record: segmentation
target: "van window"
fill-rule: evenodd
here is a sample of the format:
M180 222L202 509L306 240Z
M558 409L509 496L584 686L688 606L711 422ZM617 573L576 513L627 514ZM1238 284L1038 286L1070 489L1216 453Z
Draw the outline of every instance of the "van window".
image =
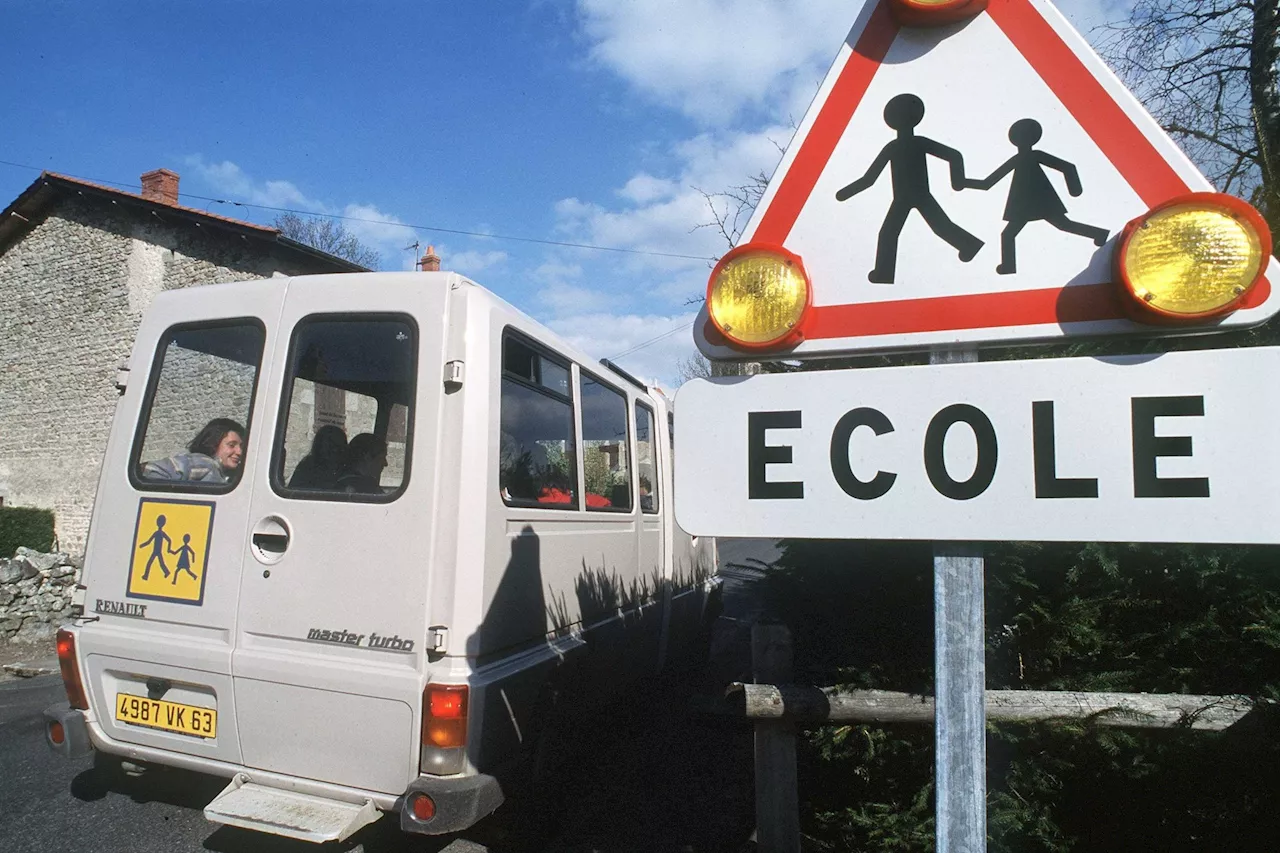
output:
M265 335L261 323L249 319L196 326L174 327L160 341L130 470L136 487L169 490L229 491L238 482L245 463L247 434Z
M408 481L416 360L416 329L410 318L384 315L369 316L345 315L307 318L295 328L282 404L281 428L276 441L272 474L273 489L289 498L364 501L394 500Z
M581 391L583 446L583 462L586 492L585 501L588 510L631 511L630 463L627 426L628 418L627 398L623 394L582 374Z
M656 513L659 507L658 490L658 476L655 449L656 434L655 425L655 416L652 409L638 402L635 408L635 420L639 501L641 510L646 513Z
M512 505L564 509L578 508L573 404L569 384L570 370L568 362L554 357L509 333L503 339L503 358L501 386L499 459L499 488L505 504Z

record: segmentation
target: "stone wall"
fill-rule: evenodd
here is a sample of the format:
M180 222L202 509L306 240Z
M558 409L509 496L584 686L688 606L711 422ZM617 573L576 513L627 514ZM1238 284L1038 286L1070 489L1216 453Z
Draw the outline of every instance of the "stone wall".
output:
M67 198L55 204L50 214L0 255L0 497L8 504L53 509L60 549L75 554L83 552L101 460L117 398L114 380L117 366L129 356L142 314L158 292L192 285L329 271L299 255L293 256L230 233L181 222L169 224L130 206ZM134 364L136 378L148 367Z
M80 577L81 561L64 554L43 554L20 547L12 559L0 559L0 643L37 643L51 641L59 626L71 619L72 596Z

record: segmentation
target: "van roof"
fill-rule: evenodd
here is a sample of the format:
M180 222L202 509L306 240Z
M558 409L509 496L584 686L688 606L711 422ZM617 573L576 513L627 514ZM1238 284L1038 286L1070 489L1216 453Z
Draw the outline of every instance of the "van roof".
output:
M482 298L488 300L501 311L512 314L536 329L537 337L561 353L597 373L607 375L639 389L645 394L667 396L661 389L644 382L605 359L598 359L578 349L558 334L482 285L458 273L447 271L414 271L410 272L357 272L272 278L201 286L201 291L211 288L242 288L248 286L274 287L295 282L304 283L308 280L339 277L353 288L376 286L372 280L398 280L430 286L435 285L445 287L463 286L475 289ZM156 297L165 301L181 300L184 289L163 292Z

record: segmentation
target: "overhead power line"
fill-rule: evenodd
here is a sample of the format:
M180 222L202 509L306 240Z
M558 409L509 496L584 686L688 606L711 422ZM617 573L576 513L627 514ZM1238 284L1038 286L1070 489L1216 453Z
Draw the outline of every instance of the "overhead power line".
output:
M329 212L272 206L226 198L220 198L180 192L178 197L196 200L275 212L318 217L376 225L406 227L412 230L433 233L439 233L570 248L686 260L715 261L715 257L611 246L465 230L429 225L342 215ZM79 179L112 186L132 187L135 183L106 180L62 173ZM42 172L42 168L0 159L2 165Z
M694 321L690 321L682 324L619 353L608 357L611 361L625 356L647 347L678 332L690 328L694 325Z

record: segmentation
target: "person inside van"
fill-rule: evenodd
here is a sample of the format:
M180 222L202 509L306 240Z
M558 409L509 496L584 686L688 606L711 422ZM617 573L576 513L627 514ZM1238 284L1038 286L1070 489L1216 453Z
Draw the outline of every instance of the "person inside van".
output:
M289 488L306 489L333 489L344 472L348 446L347 437L343 429L335 425L324 425L319 428L314 435L310 453L299 462L288 483Z
M387 465L387 448L384 440L371 433L362 433L352 438L347 448L347 459L345 473L337 480L336 487L348 493L365 494L383 494L380 482L381 472Z
M247 431L237 422L227 418L215 418L207 423L188 444L186 452L180 452L164 459L145 462L141 464L141 477L147 480L226 483L238 476L243 461L244 447Z
M654 503L651 491L651 484L648 478L644 475L640 475L639 480L639 500L642 511L646 512L650 512L654 511Z

